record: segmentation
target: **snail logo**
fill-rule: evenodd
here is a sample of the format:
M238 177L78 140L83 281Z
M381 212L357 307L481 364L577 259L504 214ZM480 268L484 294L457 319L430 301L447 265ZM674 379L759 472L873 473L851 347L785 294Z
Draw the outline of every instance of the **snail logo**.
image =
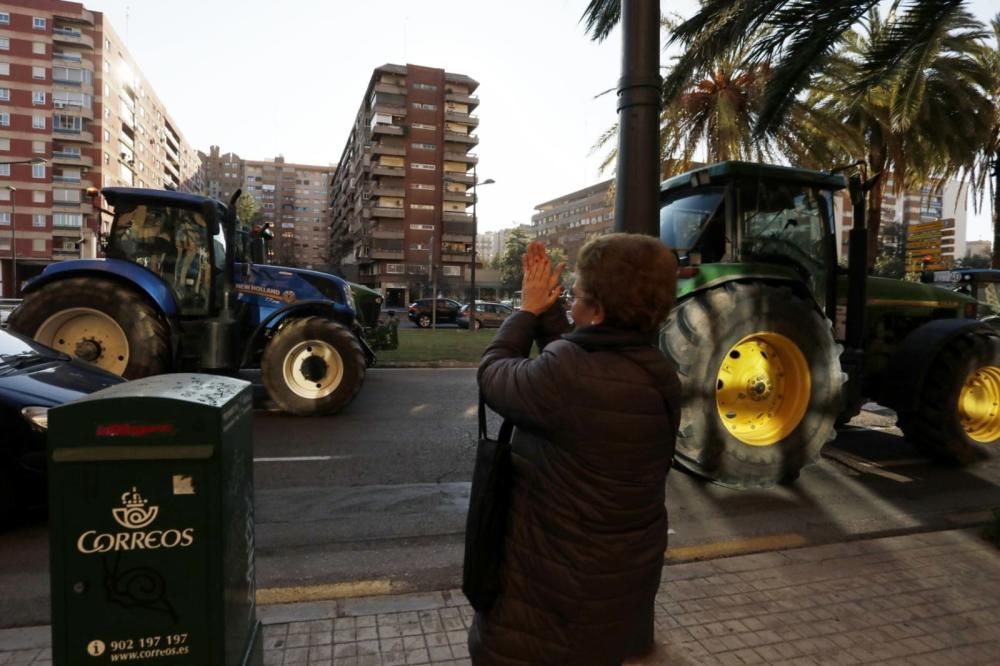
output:
M122 494L121 499L123 506L111 509L114 519L123 527L130 529L141 529L151 524L156 518L158 514L158 506L147 506L147 500L143 499L134 486L131 491Z

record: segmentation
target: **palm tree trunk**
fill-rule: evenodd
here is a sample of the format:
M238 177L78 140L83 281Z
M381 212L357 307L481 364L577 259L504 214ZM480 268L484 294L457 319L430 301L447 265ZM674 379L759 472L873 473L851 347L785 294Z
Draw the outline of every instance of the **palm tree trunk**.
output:
M888 174L883 173L882 177L878 179L872 188L867 194L867 202L866 219L868 244L867 249L867 265L869 272L873 269L876 258L879 252L879 234L880 230L883 195ZM886 164L885 151L882 147L877 150L869 150L869 165L872 175L883 172Z
M994 163L993 183L992 219L993 233L993 237L991 267L995 269L1000 268L1000 154L998 154Z

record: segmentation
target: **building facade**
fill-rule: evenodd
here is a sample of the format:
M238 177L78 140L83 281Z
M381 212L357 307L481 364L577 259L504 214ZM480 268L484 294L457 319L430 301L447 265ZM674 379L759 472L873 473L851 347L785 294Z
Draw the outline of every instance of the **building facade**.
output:
M476 228L471 214L476 156L470 152L478 143L475 91L479 83L465 75L422 66L386 64L374 70L340 158L332 185L331 256L347 277L383 292L388 306L401 306L416 298L431 295L436 288L438 295L462 297L468 277Z
M614 180L610 179L535 206L535 212L531 219L532 236L541 239L550 247L562 247L566 253L569 270L574 270L579 250L586 241L593 237L613 232L615 216L611 187Z
M119 186L165 188L193 191L203 190L197 154L187 142L119 38L101 14L76 3L59 0L0 0L0 276L3 296L16 295L12 267L16 259L18 286L54 261L98 254L97 234L107 231L111 220L99 212L99 203L84 196L86 187ZM45 164L28 164L32 160L45 160Z
M245 186L245 172L244 163L240 156L231 152L222 154L218 146L211 146L208 154L199 151L199 157L204 177L204 194L224 202L228 202L233 193Z

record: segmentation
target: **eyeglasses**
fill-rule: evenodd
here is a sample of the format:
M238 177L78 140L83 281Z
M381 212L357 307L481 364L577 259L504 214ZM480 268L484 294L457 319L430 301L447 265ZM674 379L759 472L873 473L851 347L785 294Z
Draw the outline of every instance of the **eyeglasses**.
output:
M570 305L575 304L578 300L585 301L589 300L590 297L586 293L578 294L574 290L569 293L568 297L568 301Z

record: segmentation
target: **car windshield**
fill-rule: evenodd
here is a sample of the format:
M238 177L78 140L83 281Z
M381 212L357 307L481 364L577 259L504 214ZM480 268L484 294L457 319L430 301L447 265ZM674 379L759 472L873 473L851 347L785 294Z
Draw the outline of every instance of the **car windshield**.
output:
M54 361L68 359L68 357L56 351L41 345L28 338L19 335L11 331L3 330L0 333L0 373L15 369L19 369L32 365Z

